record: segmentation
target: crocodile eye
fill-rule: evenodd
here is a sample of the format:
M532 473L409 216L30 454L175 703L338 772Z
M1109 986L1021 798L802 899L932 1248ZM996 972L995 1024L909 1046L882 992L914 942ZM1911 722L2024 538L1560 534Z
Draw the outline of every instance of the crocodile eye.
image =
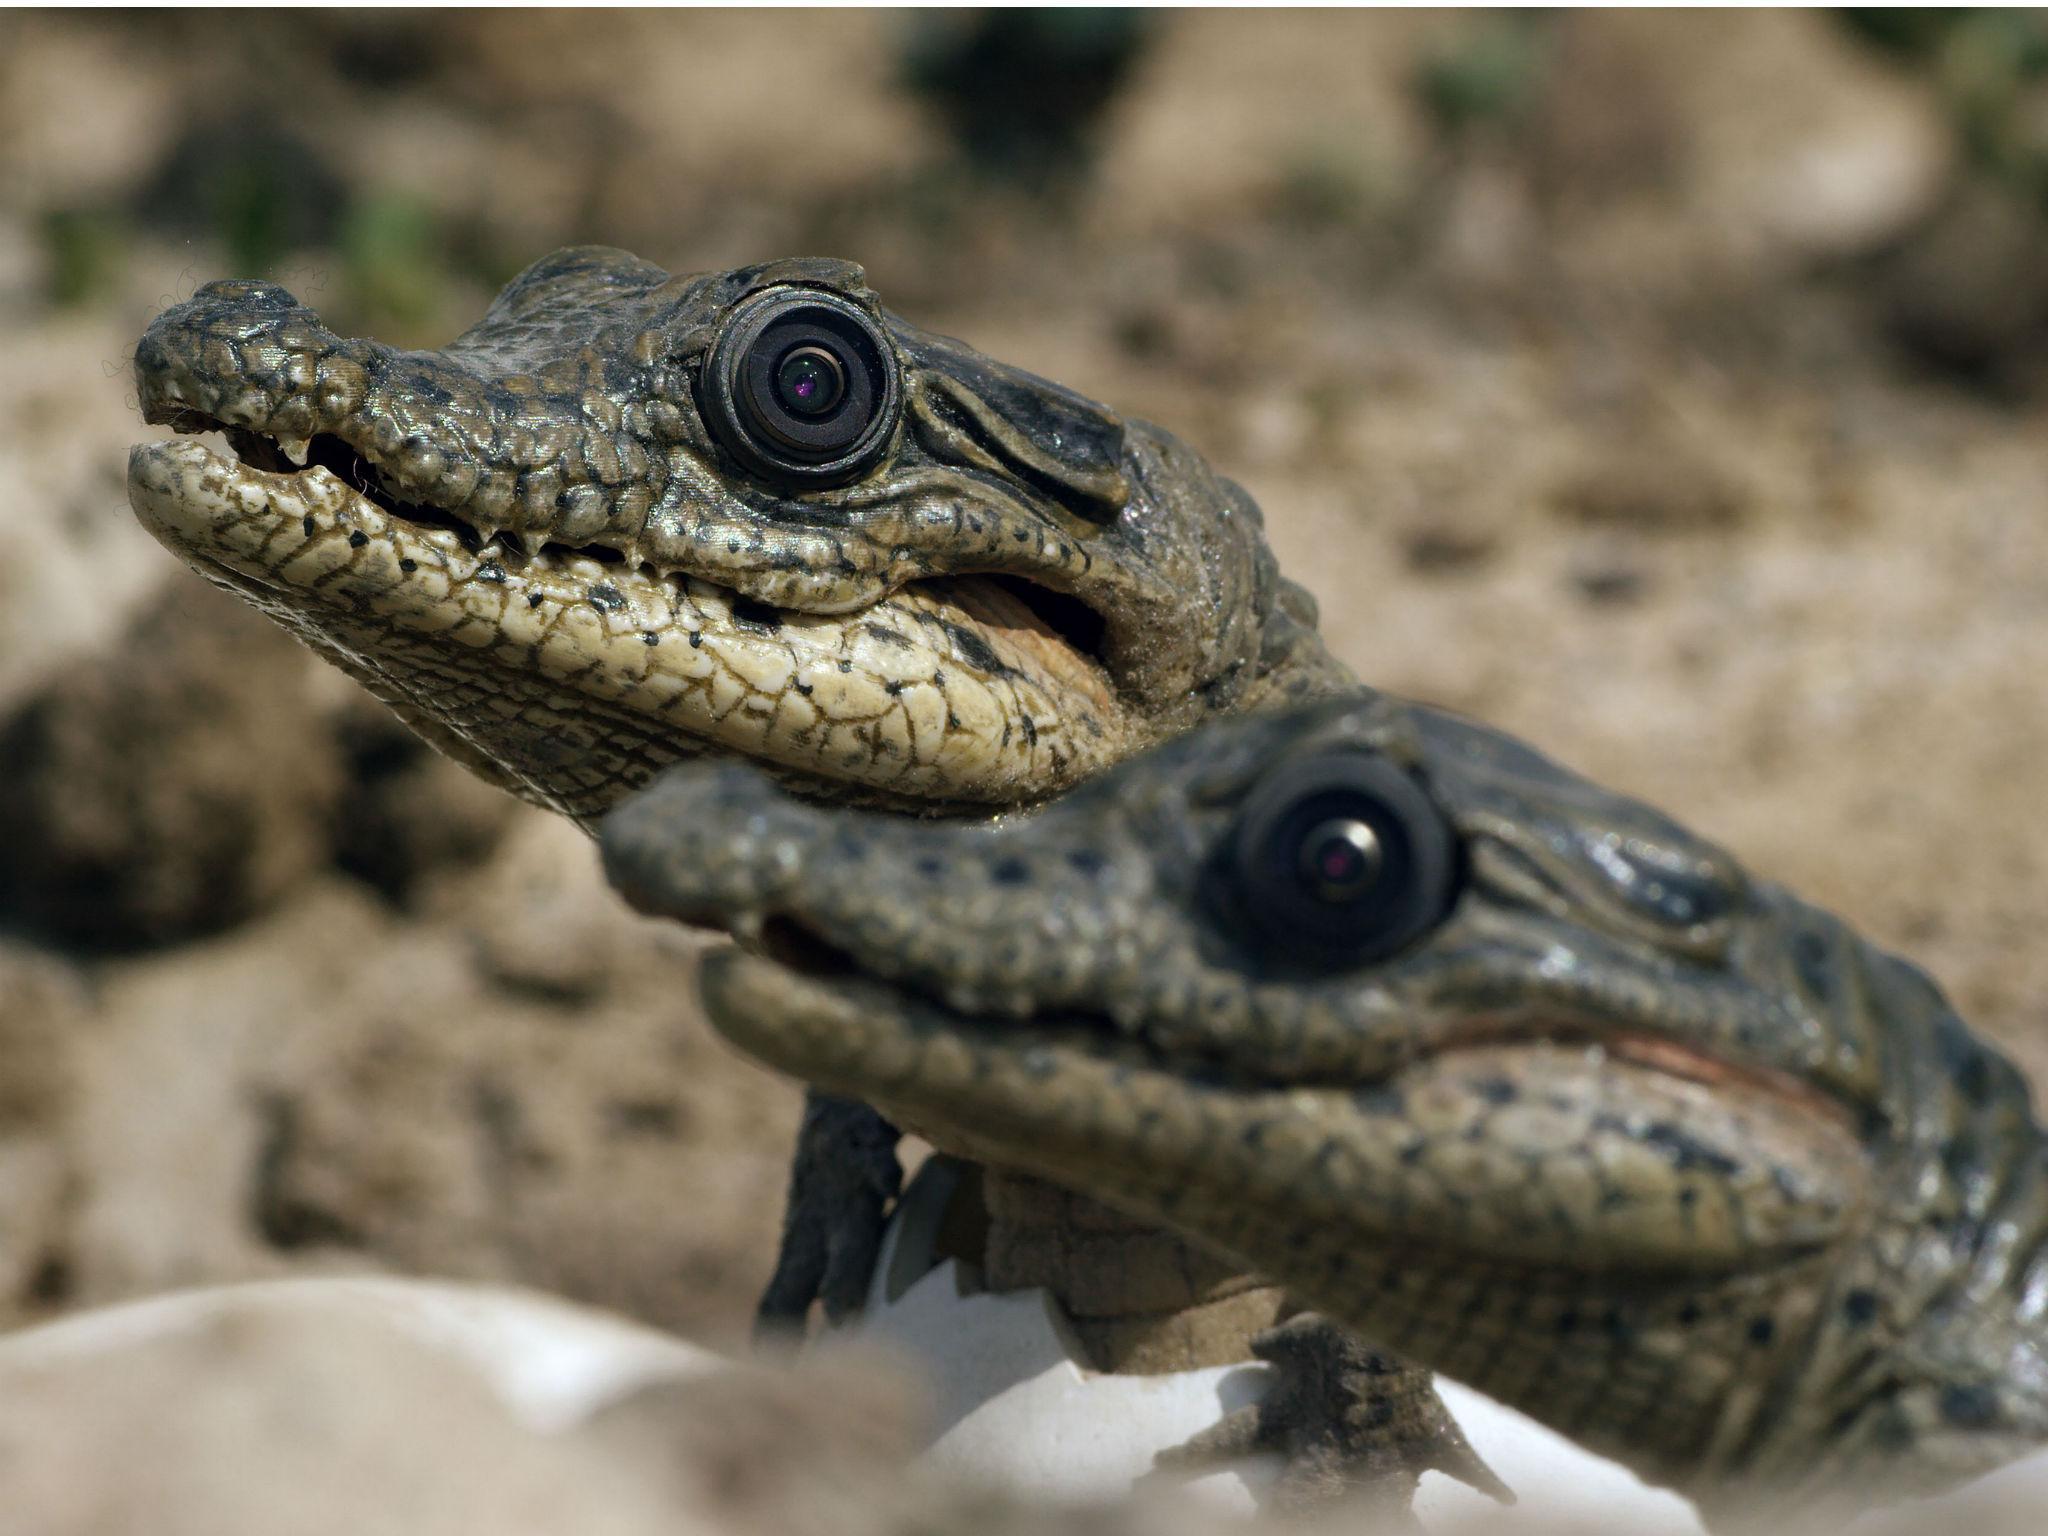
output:
M1414 778L1384 758L1355 751L1335 751L1280 767L1257 784L1239 814L1231 846L1240 912L1267 947L1288 959L1328 965L1353 964L1384 956L1408 944L1441 919L1455 894L1457 860L1451 828Z
M899 413L901 392L893 352L872 319L853 303L821 290L781 289L750 298L730 316L713 347L701 384L706 418L721 444L757 476L803 489L846 483L871 467L885 449Z

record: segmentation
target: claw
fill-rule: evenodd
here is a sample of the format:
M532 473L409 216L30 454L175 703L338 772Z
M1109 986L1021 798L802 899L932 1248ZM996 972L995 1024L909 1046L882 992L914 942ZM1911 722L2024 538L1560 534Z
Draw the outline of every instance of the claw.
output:
M804 1334L813 1302L822 1302L828 1322L836 1323L857 1312L869 1290L891 1204L900 1191L902 1175L895 1149L901 1134L865 1104L809 1093L790 1175L781 1246L776 1267L757 1309L753 1336L758 1346Z

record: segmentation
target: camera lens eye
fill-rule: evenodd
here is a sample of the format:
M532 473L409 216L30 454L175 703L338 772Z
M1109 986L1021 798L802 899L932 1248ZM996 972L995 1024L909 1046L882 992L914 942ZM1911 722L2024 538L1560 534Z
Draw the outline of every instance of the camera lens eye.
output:
M885 453L900 413L901 391L894 353L871 316L850 301L825 290L778 289L746 299L728 318L713 347L698 387L705 418L721 445L757 477L805 489L844 483L867 471Z
M1385 860L1380 840L1370 823L1354 816L1335 818L1313 827L1303 840L1298 869L1304 884L1324 902L1349 902L1368 892L1384 870Z
M1335 967L1361 963L1401 949L1443 918L1456 892L1456 843L1447 822L1415 779L1384 758L1359 751L1334 751L1281 766L1253 788L1238 818L1231 846L1237 912L1256 930L1264 946L1287 961Z
M820 345L799 346L784 356L775 371L776 397L783 407L798 415L812 417L828 415L841 401L845 392L845 369L838 359Z

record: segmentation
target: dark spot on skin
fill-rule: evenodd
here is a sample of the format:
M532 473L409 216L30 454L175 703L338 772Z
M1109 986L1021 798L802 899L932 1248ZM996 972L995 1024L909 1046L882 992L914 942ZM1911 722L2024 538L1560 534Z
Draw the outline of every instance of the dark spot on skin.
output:
M945 874L947 866L945 860L935 855L923 855L915 860L914 867L921 876L928 879L937 879Z
M892 628L873 622L868 622L864 626L868 633L876 639L891 644L907 648L912 644L903 634Z
M1013 531L1013 538L1020 543L1029 543L1031 539L1031 535L1029 531L1025 529L1018 529Z
M1084 848L1070 851L1066 857L1069 866L1083 875L1092 876L1099 874L1108 867L1108 861L1098 850Z
M527 598L527 603L530 609L536 609L541 606L544 600L543 596L538 593L530 593Z
M1519 1090L1515 1084L1503 1077L1493 1077L1481 1080L1474 1084L1474 1090L1482 1100L1491 1105L1502 1106L1512 1104L1519 1099Z
M310 538L315 536L317 529L315 519L310 513L302 518L302 526L305 536Z
M1357 1104L1359 1114L1407 1114L1407 1094L1403 1094L1400 1083L1369 1083L1352 1094L1352 1104Z
M1602 1330L1613 1339L1627 1339L1633 1335L1633 1328L1626 1316L1619 1308L1610 1308L1602 1317Z
M1769 1346L1775 1336L1775 1321L1767 1316L1760 1316L1752 1320L1747 1330L1747 1338L1752 1345L1759 1347Z
M955 730L961 728L961 723L956 715L949 711L947 717L947 728Z
M902 693L904 685L899 681L892 680L885 684L885 692L892 697L898 696Z
M1889 1453L1901 1454L1909 1451L1919 1443L1920 1431L1914 1423L1898 1412L1895 1406L1887 1405L1887 1409L1878 1420L1872 1434L1873 1443L1879 1450Z
M1791 957L1801 982L1810 995L1822 1002L1832 1001L1834 983L1828 963L1831 948L1825 936L1813 930L1801 930L1795 934L1791 944Z
M348 542L351 548L362 548L368 543L368 536L360 530L356 530L349 533Z
M1946 1013L1937 1020L1935 1038L1946 1070L1958 1091L1972 1106L1981 1107L1992 1097L1993 1072L1987 1053L1959 1018L1951 1013Z
M1028 715L1023 717L1020 723L1028 744L1035 747L1038 741L1038 732L1034 721Z
M621 611L627 606L623 596L614 585L608 582L600 582L589 588L587 596L592 606L602 611L611 612Z
M1256 1122L1244 1128L1240 1135L1240 1146L1249 1150L1257 1150L1262 1147L1267 1126L1262 1122Z
M741 547L741 543L737 540L729 540L726 547L729 554L739 554Z
M1700 1193L1695 1187L1688 1186L1679 1192L1677 1197L1680 1208L1689 1211L1695 1207Z
M935 670L930 680L933 687L941 689L945 688L945 676L942 670Z
M1399 1160L1404 1166L1412 1166L1420 1162L1427 1152L1429 1144L1426 1140L1415 1140L1403 1146L1398 1154Z
M503 583L506 579L506 573L503 567L495 561L485 561L477 567L475 574L476 580L494 583Z
M771 605L743 596L734 596L731 605L732 618L742 627L760 632L772 633L780 629L783 621L781 613Z
M1554 1325L1554 1332L1561 1337L1569 1336L1577 1330L1581 1319L1575 1310L1568 1309L1559 1315Z
M814 693L814 685L800 681L796 681L793 686L801 696L808 697Z
M660 635L654 632L643 632L643 643L650 647L658 646L660 642Z
M1878 1305L1876 1294L1867 1289L1856 1289L1845 1295L1842 1304L1842 1315L1849 1324L1860 1327L1869 1324L1877 1315Z
M1702 1311L1697 1303L1688 1301L1681 1307L1676 1315L1678 1323L1685 1328L1697 1325L1703 1316Z
M703 637L701 631L692 630L689 634L688 638L690 646L694 649L701 648L703 641Z
M1998 1398L1993 1388L1980 1384L1950 1386L1943 1390L1940 1400L1940 1414L1949 1423L1959 1428L1984 1429L1995 1423L1998 1417Z
M949 621L941 621L941 627L951 642L957 654L969 665L987 675L999 677L1011 675L1013 670L1002 663L982 635L963 625Z
M1020 885L1029 883L1031 877L1028 865L1021 859L1011 857L998 860L990 867L990 879L998 885Z
M408 557L400 560L399 565L402 572L412 573L417 571L418 565L416 561Z
M1734 1175L1741 1167L1737 1161L1709 1147L1672 1122L1657 1122L1646 1128L1640 1137L1643 1141L1663 1152L1675 1170L1683 1172L1703 1169L1724 1176Z
M1940 1155L1944 1170L1951 1181L1964 1190L1969 1189L1983 1164L1982 1150L1976 1137L1967 1131L1941 1144Z
M846 675L852 671L852 665L849 660L841 659L837 664L839 672Z

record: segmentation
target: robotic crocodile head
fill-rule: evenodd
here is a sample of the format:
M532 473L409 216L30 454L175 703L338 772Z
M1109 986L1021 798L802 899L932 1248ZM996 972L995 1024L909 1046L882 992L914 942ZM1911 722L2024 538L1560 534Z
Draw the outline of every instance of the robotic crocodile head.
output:
M1492 1395L1724 1513L1761 1494L1775 1511L1926 1491L2014 1457L2048 1436L2048 1159L2018 1072L1965 1028L1930 980L1649 808L1583 781L1512 739L1449 714L1368 695L1202 727L1031 814L984 826L919 823L799 805L749 770L679 770L613 813L602 833L611 877L637 906L745 935L761 953L711 956L703 985L715 1024L750 1054L830 1090L866 1098L948 1150L1038 1174L1201 1237L1391 1348Z
M281 287L261 282L212 282L153 322L135 353L143 416L183 433L224 432L229 453L175 439L132 450L129 499L145 526L190 565L263 609L364 683L438 746L496 782L586 822L666 762L705 753L745 755L814 793L905 808L982 809L1038 801L1152 741L1276 688L1317 688L1345 680L1313 637L1314 606L1274 571L1255 504L1173 437L886 314L852 264L802 258L705 276L673 276L624 252L584 247L549 256L512 281L479 324L437 352L337 337Z

